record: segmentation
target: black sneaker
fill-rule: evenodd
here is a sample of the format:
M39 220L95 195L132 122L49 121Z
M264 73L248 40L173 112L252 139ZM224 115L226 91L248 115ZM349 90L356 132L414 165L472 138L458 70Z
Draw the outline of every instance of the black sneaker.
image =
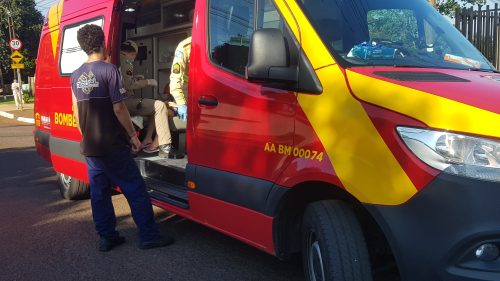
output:
M155 248L164 247L173 244L174 240L171 236L159 236L158 238L151 241L143 241L139 243L138 247L143 250L145 250Z
M120 236L119 236L115 238L108 238L102 237L100 238L98 250L102 252L106 252L109 251L115 247L120 245L124 243L126 241L124 237Z
M172 146L171 144L167 144L165 145L161 145L159 148L158 156L162 158L168 158L172 150Z

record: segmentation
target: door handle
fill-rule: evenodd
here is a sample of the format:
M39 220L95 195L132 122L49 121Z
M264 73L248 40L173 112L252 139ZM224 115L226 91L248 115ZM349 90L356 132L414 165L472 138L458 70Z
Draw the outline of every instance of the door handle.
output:
M212 96L201 96L198 100L199 105L204 106L211 107L215 107L218 105L218 101L216 97Z

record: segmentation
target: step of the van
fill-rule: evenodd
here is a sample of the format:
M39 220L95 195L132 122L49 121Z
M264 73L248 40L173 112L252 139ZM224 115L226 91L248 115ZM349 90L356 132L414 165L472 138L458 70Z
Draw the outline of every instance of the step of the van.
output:
M183 186L173 184L148 177L144 178L148 192L152 198L169 203L176 206L181 208L188 209L189 207L188 197L187 193L188 189Z
M136 158L136 162L140 170L143 177L153 178L160 181L169 183L175 185L184 186L185 182L186 172L187 159L173 159L151 158L140 158Z

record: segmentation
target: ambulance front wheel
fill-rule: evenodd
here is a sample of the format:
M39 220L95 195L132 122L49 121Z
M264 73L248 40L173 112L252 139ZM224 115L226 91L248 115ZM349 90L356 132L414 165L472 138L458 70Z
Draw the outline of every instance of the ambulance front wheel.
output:
M326 201L320 201L312 203L307 207L303 217L302 228L302 250L303 262L306 280L311 281L324 281L328 280L343 281L372 281L372 276L369 255L361 228L356 216L351 206L341 201L330 200Z
M88 199L90 196L90 189L88 184L83 182L61 173L58 173L58 179L60 191L61 196L66 199L71 200L79 200Z

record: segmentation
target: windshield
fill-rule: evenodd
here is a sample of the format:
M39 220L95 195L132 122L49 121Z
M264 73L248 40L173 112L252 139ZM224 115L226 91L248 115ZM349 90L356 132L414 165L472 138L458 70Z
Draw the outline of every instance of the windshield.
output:
M323 40L340 63L349 66L392 66L473 69L492 71L493 67L473 45L453 26L430 5L424 0L299 0L305 12Z

